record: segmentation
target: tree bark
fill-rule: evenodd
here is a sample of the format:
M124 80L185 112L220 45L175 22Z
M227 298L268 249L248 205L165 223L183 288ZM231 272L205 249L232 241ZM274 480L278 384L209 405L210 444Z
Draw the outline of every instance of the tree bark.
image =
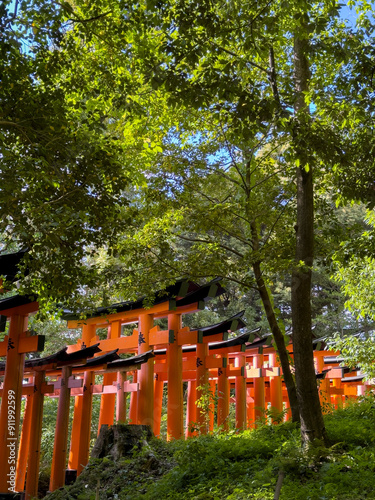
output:
M294 70L296 97L295 104L296 126L293 140L298 162L297 171L297 213L296 236L296 251L295 264L292 274L292 286L291 295L294 357L296 384L301 420L301 435L304 445L313 445L317 440L327 442L327 438L320 405L314 364L311 323L311 280L314 255L314 201L312 165L309 160L304 143L304 136L310 118L308 107L305 102L304 92L308 91L309 69L307 57L308 39L295 35L294 46Z
M273 337L275 341L276 347L283 373L285 384L287 389L290 406L292 414L292 422L299 422L300 418L296 387L293 375L290 368L289 354L286 348L284 336L279 326L269 294L261 272L261 263L258 261L253 263L253 270L261 299ZM259 249L259 242L257 230L255 223L253 222L251 226L253 249L256 253Z

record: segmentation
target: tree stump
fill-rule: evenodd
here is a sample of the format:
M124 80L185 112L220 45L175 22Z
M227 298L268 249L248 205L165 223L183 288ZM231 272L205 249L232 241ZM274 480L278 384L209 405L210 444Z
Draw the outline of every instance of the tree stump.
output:
M145 446L149 448L148 441L153 435L150 427L145 425L132 425L118 424L112 426L102 425L99 435L91 453L91 458L100 458L109 457L113 460L116 461L123 457L132 453L136 449L140 449Z

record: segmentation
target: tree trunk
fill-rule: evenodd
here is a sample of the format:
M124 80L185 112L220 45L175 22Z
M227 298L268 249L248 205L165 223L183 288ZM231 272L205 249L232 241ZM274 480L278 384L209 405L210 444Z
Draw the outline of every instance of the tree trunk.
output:
M261 300L266 313L267 318L275 343L281 366L283 371L283 375L288 394L289 401L292 414L292 422L299 422L300 418L295 381L290 368L289 354L286 348L284 336L278 324L271 299L262 275L260 262L258 261L253 264L253 270ZM251 224L253 248L255 252L259 250L259 242L258 235L255 223Z
M140 449L145 446L148 447L147 441L152 438L153 434L150 427L146 425L134 425L118 424L113 426L103 425L102 426L96 441L91 453L91 459L96 458L102 458L109 456L112 460L117 461L124 457L133 453L136 448Z
M314 202L312 166L309 161L304 144L304 135L310 118L308 108L305 102L304 93L308 90L309 70L307 58L308 39L296 36L294 43L294 63L296 98L295 103L296 127L295 131L294 144L297 159L299 163L297 167L297 213L296 236L296 257L295 264L292 274L292 319L295 372L297 392L301 421L301 435L304 445L314 444L315 440L327 442L327 438L320 405L314 364L311 323L311 279L314 254Z

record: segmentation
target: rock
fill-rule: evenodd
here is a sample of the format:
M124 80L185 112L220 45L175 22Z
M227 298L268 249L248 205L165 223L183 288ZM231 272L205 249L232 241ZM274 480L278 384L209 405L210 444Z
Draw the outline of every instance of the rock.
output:
M145 446L148 447L148 441L153 435L150 427L145 425L134 425L119 424L111 426L105 425L102 426L98 437L91 453L91 459L109 457L113 460L116 461L123 457L131 454L135 448L140 449Z

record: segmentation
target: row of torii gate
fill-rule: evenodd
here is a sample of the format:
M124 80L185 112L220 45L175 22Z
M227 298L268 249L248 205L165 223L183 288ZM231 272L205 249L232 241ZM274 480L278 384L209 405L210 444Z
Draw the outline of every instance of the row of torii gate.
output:
M0 494L25 491L25 498L37 496L41 439L43 424L43 401L45 396L58 398L58 406L50 485L51 491L64 486L67 471L75 471L79 475L89 460L92 404L93 397L99 395L101 399L98 431L104 425L111 425L115 422L149 425L156 436L160 436L163 392L165 385L167 394L167 439L178 439L212 431L215 414L218 428L228 429L230 402L235 403L235 426L238 431L254 426L258 418L263 418L267 408L271 406L275 412L285 412L285 419L289 418L288 399L277 357L269 336L259 337L259 329L228 339L228 334L246 328L240 313L221 323L198 329L182 327L182 316L203 309L206 301L224 292L218 279L203 286L187 281L180 281L166 289L162 296L157 297L152 307L145 309L141 301L117 304L108 309L102 308L83 321L76 317L66 316L69 328L82 328L82 336L78 343L45 358L25 360L25 354L43 350L43 336L31 335L27 328L28 316L38 311L38 303L22 296L14 296L0 301L0 330L4 331L9 320L8 334L0 344L0 355L6 358L0 366L2 376L0 422ZM366 386L360 373L350 373L339 365L338 353L324 351L320 342L314 340L316 369L322 401L339 405L348 397L356 397L364 393ZM131 335L123 336L121 326L134 323L138 325ZM168 326L165 331L154 325L154 320L167 317ZM209 401L209 407L198 403L210 392L218 396ZM99 328L107 328L107 339L100 341L96 334ZM187 384L186 416L184 415L183 382ZM20 428L22 398L26 399L22 428ZM74 415L69 415L70 400L74 396ZM72 418L72 431L68 436L69 418ZM130 405L126 405L126 393L130 393ZM125 353L131 356L124 359L118 355ZM291 342L287 348L293 354Z

